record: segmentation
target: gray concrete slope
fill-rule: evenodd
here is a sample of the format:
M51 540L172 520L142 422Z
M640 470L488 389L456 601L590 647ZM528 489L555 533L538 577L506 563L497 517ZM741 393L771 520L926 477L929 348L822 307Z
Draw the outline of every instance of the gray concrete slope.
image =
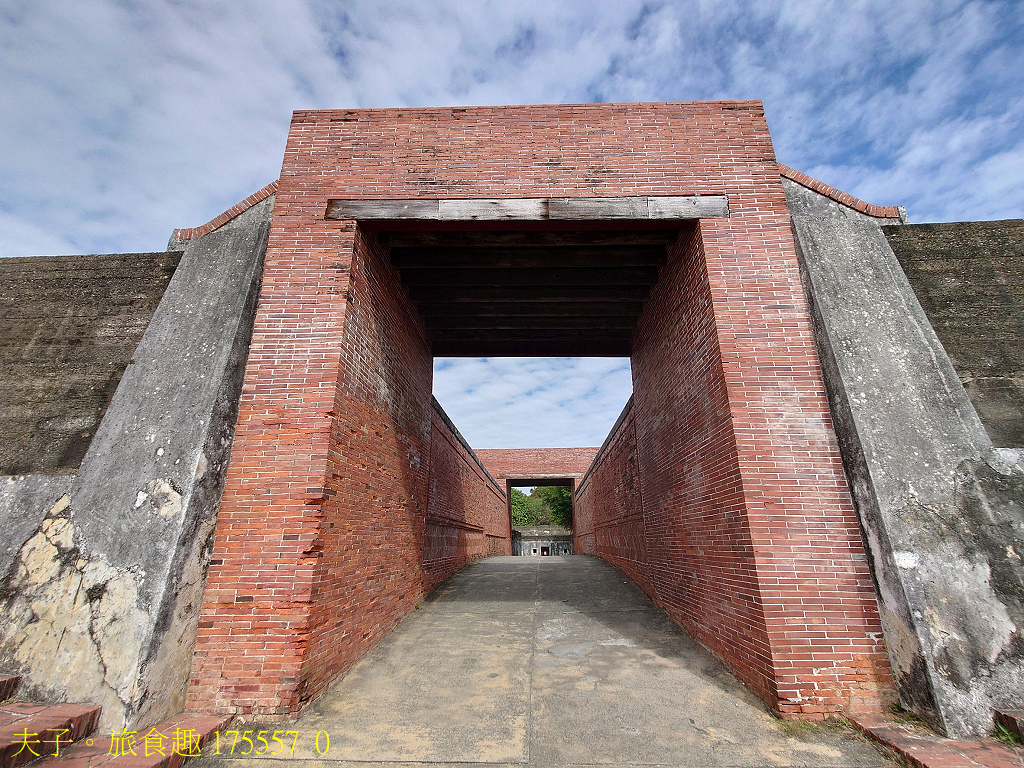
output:
M222 735L220 757L213 745L195 768L275 768L281 762L301 761L305 765L458 765L863 766L889 765L876 748L853 730L842 726L781 723L723 667L684 633L615 567L590 556L494 557L474 563L449 580L293 724L246 725L242 728L263 732L276 757L240 754L250 747L241 739L230 756L234 735ZM295 735L278 734L284 745L273 742L273 731L295 730Z
M897 222L870 218L788 180L784 181L833 417L878 588L885 637L902 703L953 737L981 735L993 730L993 708L1024 708L1024 451L995 448L880 227Z
M0 575L0 670L21 675L24 695L46 701L88 702L103 705L101 730L156 723L182 710L210 551L229 454L255 310L273 202L271 197L212 233L174 245L184 253L126 368L76 474L63 480L31 475L5 478L0 493L0 524L10 540L0 551L5 569Z

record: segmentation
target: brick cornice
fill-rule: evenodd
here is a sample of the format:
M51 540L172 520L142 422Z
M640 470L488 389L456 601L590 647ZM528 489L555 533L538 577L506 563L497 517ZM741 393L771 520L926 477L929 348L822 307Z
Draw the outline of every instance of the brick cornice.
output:
M185 241L212 232L267 198L276 193L279 181L275 180L204 224L196 227L175 229L172 235L172 241Z
M902 220L905 216L900 206L881 206L868 203L822 182L808 175L778 162L778 167L781 175L805 187L866 215L879 218L898 219Z

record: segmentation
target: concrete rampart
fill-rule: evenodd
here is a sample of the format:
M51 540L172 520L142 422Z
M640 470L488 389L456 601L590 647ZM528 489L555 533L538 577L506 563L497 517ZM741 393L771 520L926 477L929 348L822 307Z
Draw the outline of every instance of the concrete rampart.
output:
M0 484L4 530L16 538L0 594L0 666L23 676L23 693L46 700L89 702L103 705L102 728L141 727L181 711L215 521L234 425L272 206L272 197L212 233L176 244L184 253L129 361L75 476L26 475Z
M881 229L899 221L866 216L792 181L784 180L806 286L812 305L818 346L845 463L873 565L886 640L903 704L953 737L990 732L993 707L1024 707L1024 526L1024 471L1020 451L994 448L971 401Z
M995 447L1024 448L1024 219L911 225L883 226L883 231Z
M76 473L120 380L179 262L180 252L15 258L0 259L0 396L0 475Z

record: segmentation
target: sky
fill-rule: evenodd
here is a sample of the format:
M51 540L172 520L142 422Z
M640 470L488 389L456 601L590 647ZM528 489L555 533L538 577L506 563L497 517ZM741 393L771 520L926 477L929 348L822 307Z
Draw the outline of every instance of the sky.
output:
M283 0L0 0L0 256L163 250L172 229L203 223L277 177L292 109L568 102L762 99L779 160L873 204L905 204L912 222L1024 217L1024 1L699 0L670 2L519 0L353 0L342 2ZM515 360L437 360L436 395L470 442L479 448L599 444L630 393L628 360Z

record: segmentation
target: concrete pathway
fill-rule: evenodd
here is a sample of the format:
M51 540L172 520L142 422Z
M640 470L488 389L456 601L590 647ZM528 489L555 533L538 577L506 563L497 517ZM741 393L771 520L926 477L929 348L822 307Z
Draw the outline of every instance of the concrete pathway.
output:
M277 757L240 756L249 746L240 741L233 756L204 757L196 768L240 768L239 759L252 768L280 768L280 759L302 759L305 767L323 761L326 768L361 765L471 765L846 766L892 766L871 743L848 727L778 722L716 660L700 648L617 569L594 557L569 556L552 558L498 557L479 561L455 575L292 725L255 726L255 730L298 730L297 735L279 734L284 746L269 742ZM221 753L229 752L233 736L221 738Z

